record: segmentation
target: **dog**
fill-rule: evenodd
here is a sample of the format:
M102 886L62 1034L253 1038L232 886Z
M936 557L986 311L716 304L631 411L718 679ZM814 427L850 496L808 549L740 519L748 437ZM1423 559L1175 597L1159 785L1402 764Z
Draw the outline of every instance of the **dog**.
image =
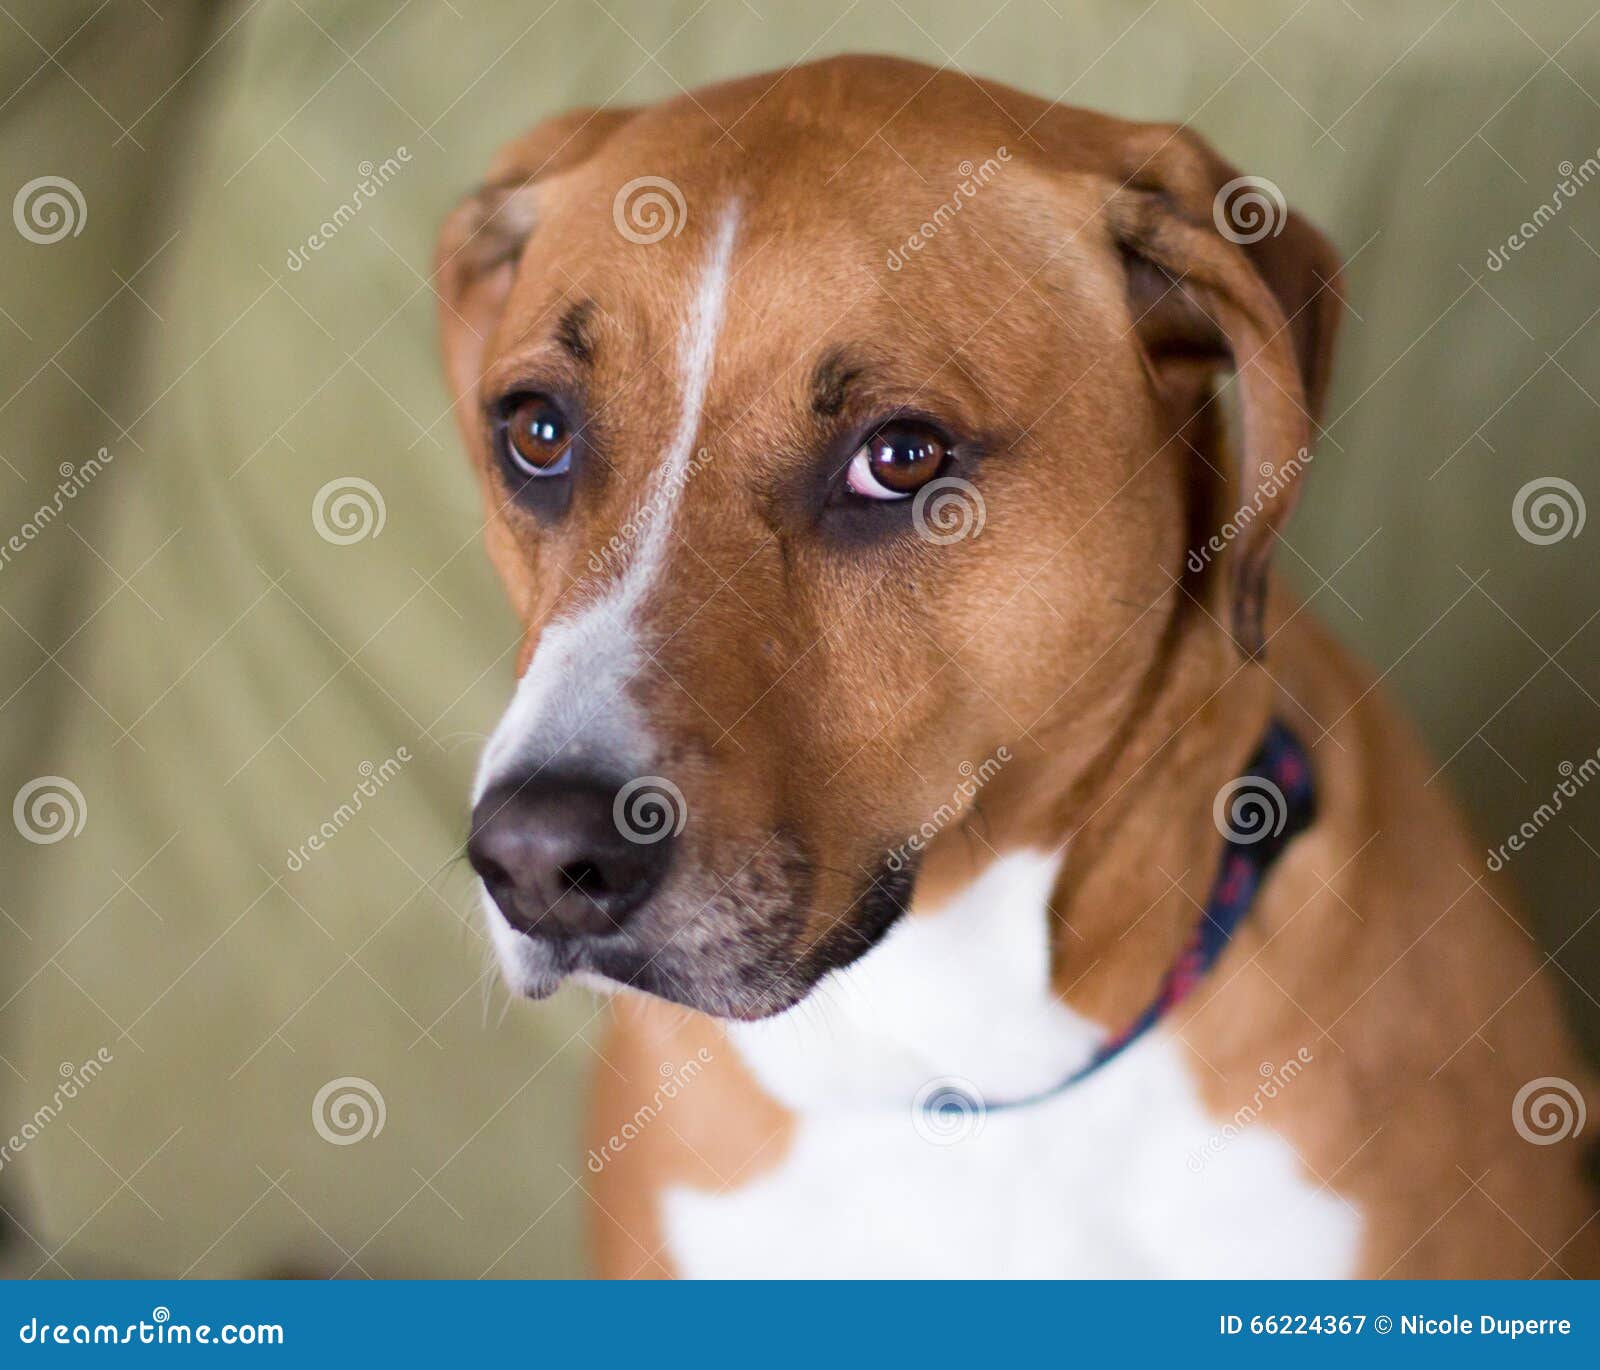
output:
M1547 963L1383 692L1271 576L1269 557L1314 456L1342 305L1341 261L1323 236L1181 126L1125 122L904 60L849 56L712 87L650 108L570 112L512 142L444 227L435 269L446 371L484 502L487 551L524 629L514 697L482 754L468 850L505 981L536 1000L571 978L605 993L586 1173L597 1273L628 1276L1575 1276L1600 1272L1600 1224L1580 1153L1597 1086L1564 1030ZM1224 203L1240 186L1256 194L1253 222Z

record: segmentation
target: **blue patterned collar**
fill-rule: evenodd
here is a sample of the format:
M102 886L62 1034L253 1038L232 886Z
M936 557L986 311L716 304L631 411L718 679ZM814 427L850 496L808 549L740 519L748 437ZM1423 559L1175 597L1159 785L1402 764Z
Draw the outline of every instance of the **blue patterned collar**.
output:
M1222 858L1206 907L1187 945L1167 971L1153 1000L1139 1016L1097 1049L1088 1061L1057 1083L1035 1093L1007 1100L970 1099L963 1090L945 1086L926 1096L923 1111L938 1116L1002 1111L1033 1106L1063 1093L1112 1061L1185 999L1218 960L1252 907L1265 877L1290 842L1310 825L1316 814L1310 761L1301 743L1285 725L1274 720L1246 771L1218 791L1212 814L1225 839Z

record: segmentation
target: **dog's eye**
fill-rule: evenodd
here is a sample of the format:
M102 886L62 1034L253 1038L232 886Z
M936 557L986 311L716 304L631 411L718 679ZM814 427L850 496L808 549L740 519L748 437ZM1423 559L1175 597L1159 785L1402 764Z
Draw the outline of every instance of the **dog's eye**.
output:
M949 460L949 449L944 439L928 424L905 420L890 422L873 432L851 458L845 482L853 493L873 500L890 501L906 499L941 473Z
M563 475L571 468L572 438L566 419L559 407L547 395L535 394L515 398L504 411L503 429L506 458L514 471L524 476L537 478Z

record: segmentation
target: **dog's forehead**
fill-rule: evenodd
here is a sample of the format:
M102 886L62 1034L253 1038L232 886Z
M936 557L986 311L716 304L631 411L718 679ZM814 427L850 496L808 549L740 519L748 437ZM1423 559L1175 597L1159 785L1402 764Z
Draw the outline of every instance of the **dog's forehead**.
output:
M1103 199L1100 178L1058 173L1000 143L925 137L923 172L881 139L869 139L851 157L827 123L784 124L770 117L745 130L743 145L705 135L706 116L692 107L672 115L702 138L663 139L661 125L622 133L596 157L538 187L538 219L501 326L503 352L549 345L574 307L584 307L591 336L618 353L629 371L675 371L678 335L696 309L718 234L729 231L712 393L738 376L741 361L765 378L762 391L810 383L815 366L839 348L877 350L891 369L900 362L926 377L929 357L949 358L983 331L1033 330L1070 315L1075 304L1104 293L1105 283L1074 270L1106 248L1102 233L1085 231ZM788 376L803 361L806 376Z
M816 260L870 246L872 264L881 270L887 250L929 224L954 233L953 214L968 210L967 221L1004 216L1010 204L1041 208L1046 182L1070 233L1075 227L1074 199L1099 204L1107 187L1138 173L1128 162L1128 136L1138 126L1088 110L1052 104L1002 85L889 57L845 57L717 85L625 115L587 156L547 177L537 171L537 252L628 271L631 276L671 278L694 269L696 241L712 230L719 207L736 194L744 204L742 236L747 242L778 235L793 252L816 248Z

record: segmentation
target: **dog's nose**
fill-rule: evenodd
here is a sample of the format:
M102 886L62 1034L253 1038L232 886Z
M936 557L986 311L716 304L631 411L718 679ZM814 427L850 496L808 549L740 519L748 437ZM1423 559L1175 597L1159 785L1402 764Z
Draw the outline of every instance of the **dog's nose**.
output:
M666 869L671 839L667 834L652 842L631 841L614 820L615 787L588 777L541 776L501 783L488 790L475 806L467 852L472 865L511 927L529 935L559 940L597 936L614 931L654 891Z

